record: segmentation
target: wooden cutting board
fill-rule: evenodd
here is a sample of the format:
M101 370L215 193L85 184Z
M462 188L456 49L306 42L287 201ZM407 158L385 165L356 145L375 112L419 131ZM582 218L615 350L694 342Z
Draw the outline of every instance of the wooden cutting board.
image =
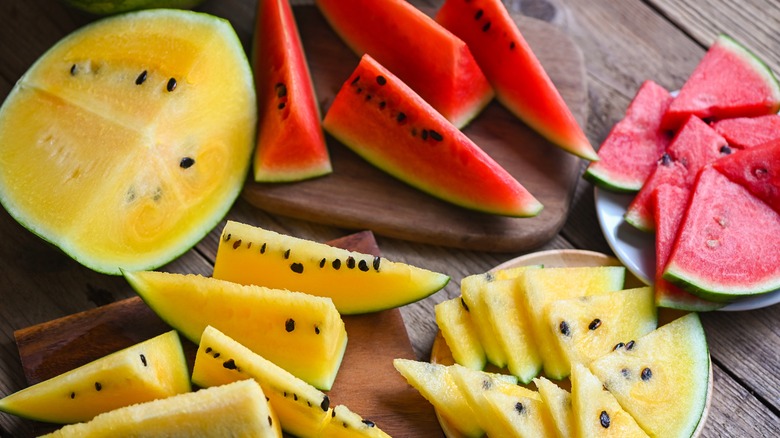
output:
M373 167L332 138L327 138L334 170L332 174L321 178L289 184L260 184L249 179L243 192L244 198L257 207L273 213L351 229L370 229L378 234L401 239L460 248L489 251L522 251L540 246L553 238L565 222L580 173L582 160L553 146L494 101L464 130L465 134L486 151L543 203L544 210L535 218L509 218L473 212L436 199L409 186ZM588 106L583 56L576 44L560 29L546 22L518 16L515 21L582 127L586 123ZM359 59L335 34L316 8L303 6L294 10L323 116L339 88L357 65Z
M395 371L391 361L398 357L414 359L414 355L399 309L394 309L370 314L343 317L349 339L344 359L333 387L328 393L333 405L343 404L367 419L371 420L392 436L417 437L443 437L431 405ZM113 352L170 330L170 326L163 322L138 296L16 331L15 337L23 370L29 384L35 384ZM364 231L329 242L332 245L369 254L381 255L372 232ZM197 347L182 337L185 351L191 370ZM40 432L53 430L53 425L40 425Z

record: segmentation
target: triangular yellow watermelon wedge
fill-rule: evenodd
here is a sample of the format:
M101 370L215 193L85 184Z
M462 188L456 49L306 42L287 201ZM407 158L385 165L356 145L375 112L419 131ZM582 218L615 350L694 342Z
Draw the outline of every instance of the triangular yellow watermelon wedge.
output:
M597 161L598 156L565 102L503 4L500 0L447 0L437 14L436 21L462 39L468 44L478 64L495 90L497 100L524 122L550 141L563 149L588 160Z

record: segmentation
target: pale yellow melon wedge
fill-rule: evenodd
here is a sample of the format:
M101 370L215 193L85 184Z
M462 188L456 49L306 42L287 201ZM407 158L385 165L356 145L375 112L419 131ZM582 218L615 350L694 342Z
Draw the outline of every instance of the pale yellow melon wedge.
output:
M450 350L455 362L472 369L484 369L486 362L486 355L478 336L475 325L467 308L461 297L457 297L437 304L434 308L436 321L441 334Z
M533 380L545 406L548 410L555 426L558 437L567 438L574 436L574 420L572 406L571 394L566 390L562 388L555 383L543 377L540 377Z

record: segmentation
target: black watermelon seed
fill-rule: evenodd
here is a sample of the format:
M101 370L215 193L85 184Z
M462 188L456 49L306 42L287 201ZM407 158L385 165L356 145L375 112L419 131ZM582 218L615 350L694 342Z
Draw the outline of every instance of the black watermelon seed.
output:
M377 83L381 86L383 86L387 83L386 78L380 75L376 77L376 79Z
M147 77L147 72L145 69L143 72L139 74L135 81L136 86L137 85L140 85L144 83L146 81Z
M398 123L402 123L405 121L406 117L405 113L401 112L399 112L396 118L396 119Z
M489 380L486 379L482 381L482 389L485 390L490 390L490 389L492 386L492 382Z
M297 394L293 393L293 398L295 402L296 400L297 402L298 398Z
M362 422L369 427L375 427L375 423L372 421L367 419L363 419Z
M339 270L341 266L341 261L340 259L336 259L332 262L332 266L335 270Z
M600 319L596 318L588 325L589 330L596 330L601 324L602 323Z
M568 324L566 321L562 321L559 325L559 332L565 336L569 336L570 334L570 329Z
M359 75L357 76L352 80L351 85L353 85L359 81L360 77Z
M386 107L386 103L385 101L381 101L379 104L379 106L380 110L384 109Z
M71 392L70 397L72 399L76 398L75 397L75 392Z
M237 369L237 367L233 359L229 359L223 363L223 367L227 369L233 369L233 370Z
M320 405L320 406L323 411L327 411L329 408L330 404L329 397L326 395L325 395Z
M443 139L442 135L436 131L432 130L429 130L430 137L434 140L438 141L442 141Z
M356 263L355 259L351 256L350 256L347 258L346 265L349 269L354 269L356 265Z
M144 366L147 366L147 362L145 357L144 354L140 354L140 358Z
M626 350L632 350L635 344L636 343L632 340L625 345Z
M247 243L247 249L251 249L251 248L253 244L254 243L250 241L250 242Z
M641 378L643 381L647 381L652 378L652 372L650 368L644 368L641 372Z
M229 232L228 234L224 235L223 240L226 242L230 240L232 236Z
M371 94L367 94L365 98L366 101L368 101L372 99L372 95Z
M291 332L294 331L295 327L295 321L291 318L285 322L285 329L287 332Z
M463 300L462 296L460 301L462 306L465 310L467 312L469 312L469 308L464 299Z
M290 267L292 271L299 274L303 273L304 269L304 266L300 263L292 263Z
M289 259L291 250L289 249L287 249L284 254L284 259Z
M272 427L273 425L272 417L270 416L268 416L268 419L269 427Z
M348 426L347 422L342 422L342 424L344 428L348 428Z
M319 264L319 267L322 268L325 266L326 260L324 257L323 260L322 258Z
M235 241L234 242L232 246L234 250L235 249L236 249L241 245L242 241L243 240L239 239Z
M381 257L377 256L375 256L372 264L374 270L379 271L381 261Z
M74 76L77 74L78 69L76 64L73 64L70 69L70 73L73 77Z
M205 350L205 351L207 354L211 352L212 350L212 348L211 347L207 347Z
M602 411L599 417L600 422L601 426L605 428L609 428L610 424L610 419L609 415L606 411Z
M428 136L428 130L424 129L421 134L421 138L424 140L426 140Z
M275 88L277 97L279 98L284 97L287 95L287 89L284 83L277 83L274 88Z
M193 158L189 157L183 157L180 162L180 167L184 169L188 169L190 167L195 164L195 160Z
M613 347L613 351L621 348L624 347L625 344L621 342L620 342Z
M362 87L358 87L356 91L358 95L359 94L362 93L363 90Z
M285 108L286 104L285 102L282 102L277 105L277 109L281 110Z
M319 327L315 325L314 329L315 333L316 334L320 334L320 331Z
M260 249L260 253L262 254L265 253L267 246L267 244L265 243L263 243Z
M487 272L483 274L486 282L491 282L495 280L495 277L492 272Z
M359 264L358 262L358 267L360 271L367 272L369 269L369 267L366 261L364 260L360 260Z
M661 164L666 166L670 165L672 161L671 157L668 153L664 153L661 158L660 160Z
M519 413L520 414L524 414L525 410L525 407L521 402L517 402L515 405L515 411Z
M484 11L481 9L479 9L476 13L474 18L476 19L474 20L479 20L483 15Z
M509 46L510 50L514 50L516 46L516 43L513 41L511 41Z
M623 368L622 370L621 368L621 374L624 376L622 377L629 378L630 376L630 372L627 368Z
M97 391L101 391L102 389L102 384L98 382L95 382L95 388Z
M218 352L217 352L213 354L214 359L215 358L219 358L221 354Z
M728 145L724 145L718 150L723 154L730 154L732 153L732 149Z
M490 23L489 21L483 25L482 30L483 32L487 32L489 29L491 25L491 21Z
M170 78L168 82L167 83L166 88L168 92L171 92L175 90L177 85L177 82L175 78Z

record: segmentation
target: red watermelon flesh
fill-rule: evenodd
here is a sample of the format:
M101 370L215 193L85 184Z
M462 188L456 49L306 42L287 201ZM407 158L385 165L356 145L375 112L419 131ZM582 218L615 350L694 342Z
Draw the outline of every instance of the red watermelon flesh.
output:
M777 113L780 108L780 86L769 68L746 48L728 36L720 35L700 61L670 106L662 121L663 129L673 130L681 126L691 114L707 120L717 120L738 117L752 117Z
M368 55L364 55L356 69L338 92L323 121L326 131L375 166L419 189L439 198L470 209L507 216L532 216L538 214L542 206L520 183L464 134L393 74Z
M729 144L733 147L741 149L745 149L760 145L770 141L780 139L780 115L774 114L755 117L741 117L717 121L712 124L713 129L726 139Z
M257 6L256 26L252 60L258 99L258 135L254 161L254 177L256 181L269 182L280 182L295 181L319 176L330 173L332 169L321 125L320 115L311 78L292 11L287 0L260 0Z
M734 182L741 185L780 214L780 139L762 145L741 151L729 156L721 158L713 163L713 167Z
M598 156L573 115L521 33L516 24L500 0L446 0L436 15L436 21L465 41L470 48L479 66L494 88L497 100L525 123L551 142L572 153L588 160L598 160Z
M599 161L589 163L584 176L589 180L603 187L614 191L635 192L639 191L656 166L658 158L662 156L671 139L670 133L660 129L660 121L673 98L666 89L652 81L647 80L640 87L627 109L624 118L615 124L598 150Z
M656 304L660 307L664 307L692 311L707 311L716 310L724 305L721 303L714 303L691 294L672 283L662 277L664 271L681 223L690 199L690 189L669 184L661 184L653 192L653 209L656 227L655 243L656 255L656 268L654 286Z
M625 220L641 230L650 231L655 229L654 220L650 204L652 200L652 191L661 183L666 182L683 187L690 187L698 172L703 166L726 154L732 152L725 140L698 117L690 116L668 146L666 154L661 160L656 172L651 175L627 209ZM670 168L664 168L663 164L674 163ZM679 169L677 165L681 165L685 169Z
M780 215L740 185L733 182L712 167L707 165L699 174L691 200L663 275L665 279L673 282L696 295L712 301L729 302L738 298L770 292L780 287Z
M405 0L316 0L316 4L333 29L358 56L368 54L397 76L457 127L463 127L480 112L494 96L493 89L474 59L469 47L461 40Z

